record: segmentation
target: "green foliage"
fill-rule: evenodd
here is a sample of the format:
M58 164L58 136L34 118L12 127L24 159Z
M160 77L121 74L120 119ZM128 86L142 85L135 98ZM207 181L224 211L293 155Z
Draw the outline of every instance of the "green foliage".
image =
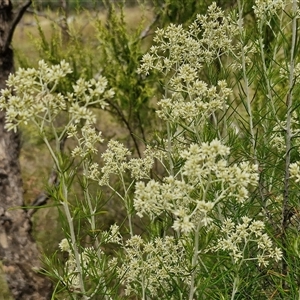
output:
M61 23L52 23L50 37L43 31L40 21L36 19L39 32L39 38L32 38L41 59L51 64L56 64L63 60L70 62L74 71L69 76L64 88L71 90L71 84L81 77L90 78L97 78L102 75L108 79L110 86L118 94L115 100L108 103L107 111L127 130L131 139L128 145L132 146L137 155L141 155L141 148L147 139L147 128L151 128L155 121L154 109L150 106L150 101L153 96L154 90L150 84L151 78L146 80L136 73L142 56L142 49L145 45L142 34L146 26L146 7L140 6L138 24L134 29L129 29L130 25L124 18L124 12L125 8L123 2L116 4L104 2L107 13L107 19L102 21L96 17L89 16L90 21L91 33L88 38L81 30L81 25L76 22L76 14L73 23L63 28ZM28 66L27 62L21 59L21 66ZM83 13L81 7L77 14Z
M67 6L69 10L75 10L79 7L88 9L92 9L96 8L103 7L103 1L89 0L38 0L34 0L34 3L37 8L42 11L47 9L56 10L61 9L63 4ZM13 3L19 4L17 0L12 0Z
M109 108L112 113L122 124L128 131L133 142L138 155L141 156L140 144L147 141L147 128L152 128L154 115L153 110L150 106L151 95L153 97L153 88L150 88L149 78L148 81L137 73L142 53L143 40L141 36L146 25L145 20L145 16L142 16L140 24L132 30L128 30L128 26L124 19L124 8L123 3L119 3L118 8L107 2L109 14L105 24L99 21L96 25L99 41L99 53L101 69L101 73L107 78L111 86L116 92L116 98L109 103ZM147 13L143 9L142 14Z
M162 28L156 30L152 41L144 41L145 21L131 31L125 20L123 3L116 6L106 2L108 15L105 22L95 21L97 49L85 48L86 57L78 57L83 37L70 32L68 42L55 33L49 43L41 30L39 48L45 61L39 62L37 69L20 70L8 80L8 89L1 92L0 107L7 110L7 128L16 130L18 124L32 123L46 145L53 160L59 180L49 191L60 215L64 238L59 244L60 251L45 259L48 269L44 272L56 282L54 297L67 296L72 299L226 299L293 299L299 296L299 204L298 195L300 176L299 147L299 79L300 73L298 28L299 8L296 0L288 5L282 1L254 1L239 1L227 12L230 3L219 1L224 10L211 2L202 15L193 13L204 10L205 1L165 1L160 11ZM103 135L96 130L97 112L103 108L127 130L119 140L126 140L127 146L112 138L97 157ZM104 205L123 212L124 216L109 228L105 228ZM155 14L161 3L155 2ZM67 138L67 147L60 147Z

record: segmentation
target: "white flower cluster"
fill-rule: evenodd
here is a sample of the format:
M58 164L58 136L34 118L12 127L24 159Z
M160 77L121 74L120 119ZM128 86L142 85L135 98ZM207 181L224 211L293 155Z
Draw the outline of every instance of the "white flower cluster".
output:
M274 126L272 137L271 135L272 146L278 151L282 153L286 151L285 144L285 143L286 121L283 121L278 124ZM292 114L290 132L291 130L292 141L293 147L300 147L300 137L299 139L300 133L300 121L298 115L296 111L295 110Z
M170 81L170 88L175 91L172 94L172 98L167 98L161 99L158 103L159 108L157 111L158 116L162 119L174 122L178 122L180 120L185 120L189 123L198 118L207 119L214 111L223 109L227 107L225 103L231 93L231 89L227 88L225 81L219 81L217 87L215 86L208 87L208 85L204 82L195 78L184 87L182 83L177 81L178 78L175 78ZM185 70L192 67L186 65ZM181 77L186 77L183 73ZM187 97L183 94L188 94L188 97Z
M79 138L78 134L74 134L74 135L78 142L78 146L75 147L71 154L74 158L76 156L85 157L91 154L97 153L96 143L100 143L104 141L103 140L101 136L101 132L96 132L95 128L89 126L91 125L87 123L81 128L81 135ZM74 131L73 130L69 132L68 137L73 136Z
M293 69L293 77L292 79L294 84L299 84L300 82L300 63L296 63ZM288 65L284 68L280 68L280 77L286 80L289 80L289 71L291 70L291 66L290 64L286 64Z
M80 282L79 273L77 267L76 261L68 240L65 238L59 243L59 247L62 252L68 252L68 258L65 264L64 277L61 278L63 284L67 286L70 291L80 291ZM97 259L97 254L94 248L90 247L85 247L80 256L80 261L81 267L86 271L82 272L88 277L88 270L90 265L93 264L95 259Z
M131 154L129 150L123 145L117 141L111 140L110 139L107 149L101 156L105 165L101 168L102 176L99 181L99 185L109 185L109 179L111 174L121 175L127 170L131 172L131 177L137 180L144 178L149 178L149 173L153 165L154 155L155 157L155 152L148 148L144 151L144 158L131 158L129 161L128 158Z
M154 41L157 45L151 47L149 53L145 54L142 59L142 64L138 72L148 74L150 69L154 69L164 73L176 70L176 66L180 66L179 79L180 77L185 81L191 82L195 77L196 72L202 69L202 63L209 63L218 56L233 49L232 42L234 34L238 32L238 27L232 23L231 18L225 15L223 11L214 3L208 7L207 15L197 15L196 20L190 25L187 31L180 25L171 24L165 29L158 29L155 33ZM193 67L186 69L185 63ZM166 55L162 57L161 53ZM181 77L184 73L184 78Z
M108 144L107 149L101 156L103 160L104 164L104 165L101 170L103 174L102 178L99 182L100 185L108 185L109 181L109 175L111 174L115 174L124 173L124 172L127 167L127 159L130 154L131 154L129 150L122 144L119 142L114 140L110 140Z
M290 174L291 178L293 178L297 184L298 183L300 182L300 162L298 161L299 162L292 163L290 164L289 169Z
M168 91L171 97L167 96L158 102L159 107L158 114L162 119L176 122L179 120L184 120L188 123L192 121L197 117L206 119L216 110L226 108L226 100L231 92L224 81L219 81L217 86L209 86L198 78L203 68L203 64L209 64L215 59L226 53L234 50L233 41L235 35L238 31L238 28L224 12L213 3L209 7L206 15L198 15L195 21L189 27L187 31L180 25L176 25L172 24L165 29L160 29L156 31L156 35L154 39L155 45L151 47L149 52L143 56L141 65L139 72L147 75L152 68L164 74Z
M10 75L6 83L8 88L1 91L0 102L0 110L6 109L6 128L9 130L17 130L17 126L21 123L27 124L31 119L37 119L37 115L41 119L47 118L48 109L50 109L55 116L60 110L66 109L66 105L64 97L59 93L53 95L52 93L59 81L72 72L68 63L63 61L58 65L49 67L44 61L39 61L39 69L26 69L20 68L16 73Z
M43 131L43 127L51 124L58 114L63 111L68 111L69 115L69 124L78 123L82 120L90 124L95 123L95 117L88 107L92 105L98 105L102 107L106 105L105 99L112 98L114 94L112 90L106 91L107 83L106 78L100 77L98 81L94 79L87 81L83 79L79 79L73 87L73 93L69 93L63 95L57 91L58 85L64 81L66 76L72 72L70 66L67 62L62 61L57 65L50 66L43 61L39 62L37 69L24 69L20 68L15 74L11 74L7 81L7 88L1 91L0 102L0 110L6 110L6 128L9 130L17 130L17 126L22 123L26 124L31 120Z
M139 295L143 290L143 294L156 298L160 296L159 291L164 291L165 294L173 290L174 280L176 280L178 285L181 279L183 283L188 284L190 280L190 275L187 270L189 264L186 256L184 247L172 237L168 236L164 238L157 238L153 241L147 242L143 240L140 236L134 236L127 241L124 249L125 253L125 257L121 265L118 269L118 276L123 284L126 286L125 292L126 296L132 293ZM181 267L186 265L186 268Z
M181 156L185 161L179 179L171 176L164 178L162 182L151 180L147 183L141 182L137 182L134 198L134 207L141 218L145 214L152 218L165 211L171 214L175 217L173 228L180 231L185 234L191 232L199 223L206 227L210 222L209 214L216 203L231 198L242 204L248 197L247 185L256 185L258 180L257 166L245 162L238 165L237 164L229 165L225 158L229 153L229 148L223 145L217 140L213 140L212 142L199 145L193 144L185 151L181 152Z
M112 225L111 225L109 230L107 231L103 231L102 234L103 242L106 243L113 243L121 245L123 245L123 238L119 230L120 229L118 225L116 224Z
M255 3L254 7L253 5L254 12L256 16L259 20L264 20L262 19L268 18L274 15L279 11L277 10L283 10L286 4L284 0L256 0Z
M103 109L108 105L105 99L110 99L114 96L114 92L112 89L106 90L108 83L106 77L100 76L97 80L93 78L87 81L82 78L78 79L75 85L73 83L73 93L68 94L69 101L74 102L74 98L77 103L85 103L91 105L97 104Z
M254 65L252 64L256 62L253 60L253 56L257 51L257 47L258 41L252 41L250 40L244 41L241 40L237 42L235 55L233 55L234 61L235 62L231 63L230 68L235 72L243 69L243 65L242 63L244 60L245 66L249 66Z
M261 266L267 266L273 258L277 263L282 257L282 252L279 247L274 247L272 241L266 233L263 233L265 226L262 221L256 221L244 216L241 223L236 224L230 219L225 220L222 225L221 232L224 236L218 240L215 246L214 246L209 250L217 251L221 250L229 252L235 264L238 263L249 260L257 260L260 267ZM246 257L247 249L251 249L251 253L255 253L255 257ZM255 246L257 250L253 250Z

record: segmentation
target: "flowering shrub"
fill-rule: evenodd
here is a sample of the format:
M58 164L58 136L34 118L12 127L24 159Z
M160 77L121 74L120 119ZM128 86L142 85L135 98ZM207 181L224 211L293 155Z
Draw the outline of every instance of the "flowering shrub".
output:
M146 147L142 156L137 158L118 140L108 140L107 147L96 162L97 144L105 141L95 127L96 115L94 107L104 109L114 101L114 93L105 77L90 80L80 79L64 94L59 88L72 71L69 64L63 60L59 65L50 66L41 60L37 69L18 70L15 75L11 75L0 97L0 108L6 110L7 130L16 130L19 124L33 122L49 149L58 172L59 182L50 194L62 211L65 236L58 247L69 256L65 262L61 261L55 266L50 258L45 259L49 266L47 273L57 281L57 291L66 291L74 299L172 299L256 299L295 298L299 293L299 230L294 224L299 206L297 192L300 176L300 164L298 160L299 108L295 94L299 89L299 65L296 50L299 45L297 33L299 10L297 1L256 1L251 14L245 18L244 3L240 0L234 12L227 14L214 3L208 7L206 15L198 15L188 28L173 24L156 31L153 45L142 59L138 74L145 77L154 71L163 88L163 93L157 103L157 115L161 121L160 131ZM101 229L99 206L110 199L109 190L120 199L127 215L121 223L113 225L106 231ZM73 195L72 185L76 177L82 185L81 201ZM79 216L89 225L88 242L84 242L85 232L75 221ZM66 137L76 144L68 153L59 146ZM273 40L267 42L264 31L273 30ZM64 120L64 125L58 126L58 116ZM95 190L106 191L100 198ZM248 21L254 29L249 30Z

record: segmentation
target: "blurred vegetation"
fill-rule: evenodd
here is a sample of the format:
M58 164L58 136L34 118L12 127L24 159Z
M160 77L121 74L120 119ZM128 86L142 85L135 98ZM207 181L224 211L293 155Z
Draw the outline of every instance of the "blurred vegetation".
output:
M82 9L82 8L91 10L92 9L98 8L103 8L105 5L105 0L34 0L35 5L38 10L42 11L46 9L56 10L61 8L61 7L65 5L71 10ZM138 0L127 0L125 5L129 6L129 7L138 5L140 1ZM18 5L20 1L16 0L12 0L12 4ZM119 2L118 0L116 1L111 1L116 3Z

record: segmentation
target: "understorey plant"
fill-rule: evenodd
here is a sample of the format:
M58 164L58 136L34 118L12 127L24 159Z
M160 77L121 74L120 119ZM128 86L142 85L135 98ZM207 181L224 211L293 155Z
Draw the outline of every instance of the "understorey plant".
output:
M105 152L98 154L98 143L106 143L96 128L95 103L103 109L114 100L115 94L104 77L88 80L81 78L65 93L60 92L65 79L72 71L67 61L51 67L41 60L37 69L21 69L9 78L6 90L1 91L0 108L6 110L7 130L16 130L20 123L32 123L48 147L58 174L58 184L48 190L60 212L65 238L58 244L58 252L44 260L48 266L45 272L57 283L53 298L64 297L66 293L73 299L276 299L299 297L299 238L297 189L300 180L299 147L299 119L297 94L299 87L298 27L299 9L297 1L256 1L250 14L244 12L245 3L240 0L231 12L224 12L214 3L209 6L205 15L199 15L187 28L177 23L155 31L152 48L142 58L138 73L143 78L154 72L162 94L156 103L160 126L154 129L153 138L138 158L118 140L107 141ZM106 231L102 229L104 217L101 208L114 197L118 199L126 215L121 223L111 225ZM61 150L61 143L65 138L68 150ZM80 182L81 192L76 194L75 182ZM272 37L267 39L265 33L271 31ZM66 255L63 261L61 253Z

